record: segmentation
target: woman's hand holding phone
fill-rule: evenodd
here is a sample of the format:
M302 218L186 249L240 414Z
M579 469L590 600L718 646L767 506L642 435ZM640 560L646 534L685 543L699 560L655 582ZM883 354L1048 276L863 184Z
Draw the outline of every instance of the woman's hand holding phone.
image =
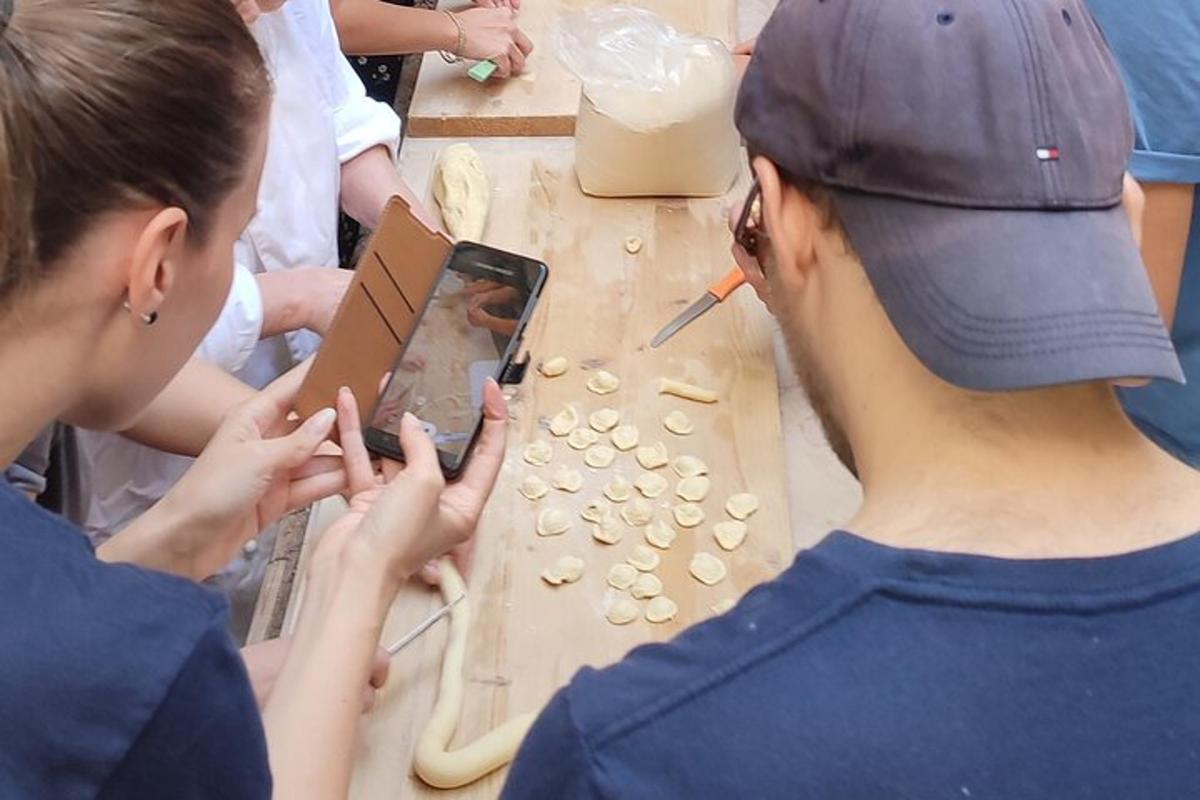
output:
M362 427L352 393L344 387L337 396L338 424L350 496L348 512L326 531L314 556L313 569L324 569L348 556L387 564L396 584L412 576L430 560L453 550L462 564L468 554L468 544L493 488L504 457L507 428L507 406L497 384L490 380L484 390L484 419L474 453L461 477L447 486L441 470L436 448L413 415L407 413L400 426L400 444L407 458L404 465L384 458L380 474L375 471L362 438Z
M326 409L299 423L288 416L311 361L283 375L251 399L231 409L193 466L160 502L99 548L98 555L105 560L131 562L201 580L224 568L242 546L282 516L342 490L346 481L341 458L320 452L335 424L334 409Z

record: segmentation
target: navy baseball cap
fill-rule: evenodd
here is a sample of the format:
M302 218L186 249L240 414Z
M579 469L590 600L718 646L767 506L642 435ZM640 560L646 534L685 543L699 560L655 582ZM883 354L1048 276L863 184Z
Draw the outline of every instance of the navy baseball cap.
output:
M953 384L975 390L1005 390L1122 377L1184 378L1121 204L1123 177L1134 141L1123 83L1100 31L1079 0L782 0L761 34L738 96L735 121L751 152L765 156L787 174L831 188L841 218L884 309L906 344L931 371Z

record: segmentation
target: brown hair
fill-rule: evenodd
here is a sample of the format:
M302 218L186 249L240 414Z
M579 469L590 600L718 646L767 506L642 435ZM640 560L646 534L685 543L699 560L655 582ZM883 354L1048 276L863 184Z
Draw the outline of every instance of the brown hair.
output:
M203 243L214 210L244 175L253 138L271 88L258 47L228 0L14 0L0 0L0 305L45 276L58 258L75 245L98 215L143 203L176 206L188 212L190 234Z

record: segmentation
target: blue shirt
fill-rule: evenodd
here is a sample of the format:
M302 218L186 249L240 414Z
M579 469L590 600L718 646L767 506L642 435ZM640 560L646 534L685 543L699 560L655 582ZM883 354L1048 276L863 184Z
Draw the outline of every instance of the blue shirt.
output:
M223 598L188 581L127 565L107 565L96 559L86 538L59 518L44 511L0 481L0 794L5 800L95 798L269 798L271 790L264 733L243 663L226 629L228 610Z
M638 647L617 665L602 670L584 669L552 699L524 741L508 777L503 798L803 799L974 800L1173 800L1200 797L1200 534L1160 547L1111 558L1022 561L893 549L838 531L799 557L778 579L752 590L731 612L691 628L669 643Z
M1087 0L1090 10L1104 32L1125 78L1136 134L1136 143L1130 169L1140 181L1191 184L1200 184L1200 3L1195 0ZM1121 391L1122 400L1133 421L1160 445L1188 463L1200 467L1200 194L1197 195L1172 335L1188 385L1155 380L1148 387Z

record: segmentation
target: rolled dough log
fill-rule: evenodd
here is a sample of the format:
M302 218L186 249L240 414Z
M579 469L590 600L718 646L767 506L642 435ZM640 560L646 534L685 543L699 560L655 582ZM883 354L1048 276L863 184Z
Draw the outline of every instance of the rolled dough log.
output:
M481 241L487 220L490 198L490 187L477 152L468 143L456 143L444 149L439 156L433 178L433 194L441 210L443 220L447 229L456 240Z
M463 699L463 671L467 636L470 626L470 598L456 604L450 614L450 628L444 656L437 700L432 715L418 741L414 762L414 771L426 783L437 788L455 788L469 784L511 761L534 720L536 714L521 714L458 750L448 750L461 714ZM466 592L465 583L449 558L439 561L441 594L448 603Z
M729 190L739 170L739 137L732 120L737 85L731 57L715 48L694 48L680 70L678 85L667 92L653 88L609 87L584 84L576 125L576 169L583 192L597 196L718 196Z

